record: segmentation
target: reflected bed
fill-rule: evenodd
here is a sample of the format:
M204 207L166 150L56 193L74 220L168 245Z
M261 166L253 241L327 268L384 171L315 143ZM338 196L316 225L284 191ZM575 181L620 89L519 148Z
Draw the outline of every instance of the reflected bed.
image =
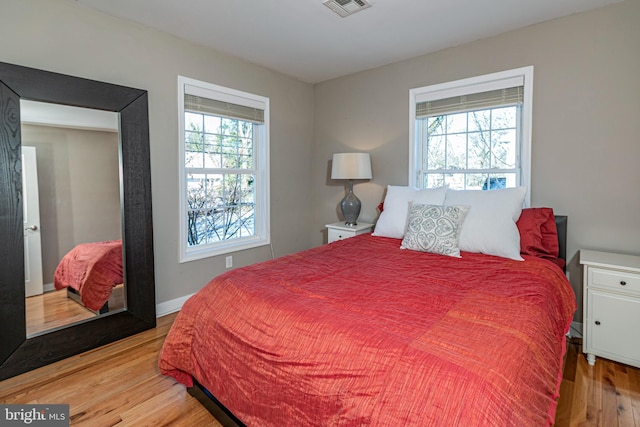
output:
M69 297L95 312L103 313L109 311L108 302L114 288L123 283L122 240L108 241L79 244L66 254L59 263L54 274L54 285L57 290L66 289Z

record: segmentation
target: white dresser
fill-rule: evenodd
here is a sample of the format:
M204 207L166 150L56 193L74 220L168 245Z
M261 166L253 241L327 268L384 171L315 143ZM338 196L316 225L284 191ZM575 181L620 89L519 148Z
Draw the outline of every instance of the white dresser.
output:
M640 367L640 256L636 256L586 250L580 250L580 262L583 266L583 352L587 354L587 359L590 365L594 365L596 356L602 357L630 365Z

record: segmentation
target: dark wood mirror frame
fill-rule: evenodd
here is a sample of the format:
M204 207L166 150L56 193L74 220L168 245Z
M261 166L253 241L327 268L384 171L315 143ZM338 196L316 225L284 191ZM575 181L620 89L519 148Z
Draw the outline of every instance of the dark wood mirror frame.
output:
M150 172L148 102L146 91L0 62L0 380L8 378L106 344L154 327L156 323L152 212ZM115 112L120 114L120 164L123 225L124 270L127 309L32 337L26 337L25 290L21 156L20 99L53 103Z

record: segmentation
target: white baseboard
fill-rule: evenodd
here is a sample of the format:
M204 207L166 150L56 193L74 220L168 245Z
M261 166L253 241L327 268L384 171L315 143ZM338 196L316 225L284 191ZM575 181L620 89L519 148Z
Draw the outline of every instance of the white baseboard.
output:
M54 284L52 283L48 283L43 285L43 290L45 293L48 292L54 291L56 290Z
M156 316L160 317L179 311L182 307L186 300L190 298L193 294L191 294L186 296L180 297L166 302L160 303L156 305Z

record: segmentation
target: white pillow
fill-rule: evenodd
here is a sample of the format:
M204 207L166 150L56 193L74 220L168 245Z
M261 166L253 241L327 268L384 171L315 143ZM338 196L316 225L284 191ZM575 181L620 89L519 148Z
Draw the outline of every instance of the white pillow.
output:
M441 205L444 203L447 186L430 189L419 189L415 187L399 186L388 186L383 206L383 210L377 222L372 236L396 238L400 239L404 237L407 225L409 206L411 202L434 205Z
M522 260L520 253L520 236L516 224L521 212L526 191L526 187L510 188L485 191L481 190L447 190L444 206L463 205L471 206L463 224L459 240L459 248L463 251L480 253L499 256L516 260Z
M409 213L407 231L400 248L433 253L456 257L460 257L460 251L458 246L460 233L462 225L469 210L469 206L451 206L412 204Z

